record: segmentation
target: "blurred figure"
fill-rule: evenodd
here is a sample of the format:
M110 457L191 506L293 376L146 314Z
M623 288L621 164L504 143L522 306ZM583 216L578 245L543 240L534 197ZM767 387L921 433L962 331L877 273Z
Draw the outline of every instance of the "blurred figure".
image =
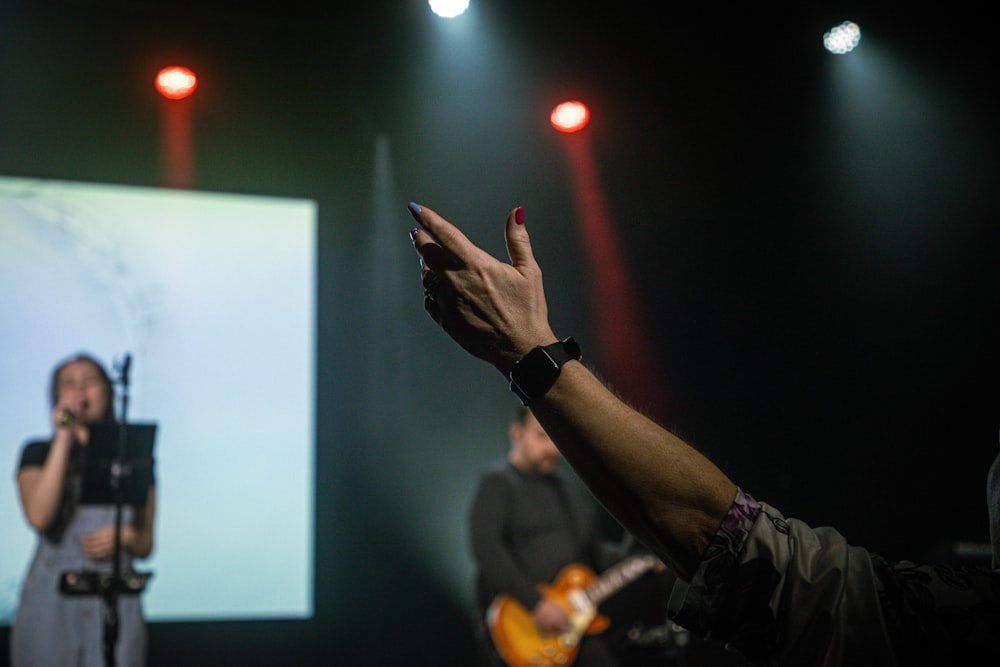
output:
M17 483L22 507L29 525L38 532L38 544L21 592L19 605L11 633L11 659L13 667L61 666L98 667L106 664L104 649L104 611L100 595L64 596L59 591L63 572L112 572L115 540L115 505L81 505L83 474L91 425L115 422L112 382L103 366L91 356L82 354L57 365L50 380L52 438L29 442L23 447L17 473ZM150 485L144 506L123 508L120 538L122 573L130 571L132 558L144 558L152 553L156 487ZM146 663L146 629L139 595L124 595L118 598L119 622L115 664L124 667L140 667Z
M591 577L613 565L618 554L601 518L609 519L578 481L557 472L561 456L551 439L528 409L519 406L508 428L509 449L504 460L499 461L480 477L469 512L469 529L472 553L477 567L476 592L479 618L486 621L483 648L488 657L498 648L502 654L523 651L528 662L534 654L558 649L545 645L577 629L581 619L598 616L596 609L588 607L577 614L560 583L571 589L594 583ZM620 664L603 628L599 632L583 633L578 652L564 656L580 667L595 665L610 667ZM486 635L493 631L493 642Z

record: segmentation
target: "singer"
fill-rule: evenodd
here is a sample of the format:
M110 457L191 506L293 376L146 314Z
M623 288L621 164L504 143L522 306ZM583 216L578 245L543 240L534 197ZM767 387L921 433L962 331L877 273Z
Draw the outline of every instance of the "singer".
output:
M112 381L103 366L91 355L79 354L56 366L51 379L51 417L53 432L50 439L28 442L22 450L17 476L20 499L28 524L38 532L38 544L25 581L11 634L11 664L15 667L46 665L100 665L105 663L102 635L103 612L99 596L67 597L60 594L59 583L63 571L111 571L114 552L114 506L81 504L82 475L92 423L115 422ZM156 486L149 486L144 506L123 508L120 538L122 572L130 570L133 558L145 558L152 552ZM114 663L122 667L140 667L146 663L146 631L140 596L122 596L118 601L120 627Z

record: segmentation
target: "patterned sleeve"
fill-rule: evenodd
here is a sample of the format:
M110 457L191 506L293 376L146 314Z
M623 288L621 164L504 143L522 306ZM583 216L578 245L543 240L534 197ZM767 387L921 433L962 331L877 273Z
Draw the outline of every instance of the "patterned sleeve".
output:
M869 553L863 549L851 546L833 528L812 528L797 519L786 519L780 512L739 490L730 510L710 544L691 583L677 582L669 604L671 619L700 636L724 642L757 664L816 665L871 664L895 664L879 605L878 590Z

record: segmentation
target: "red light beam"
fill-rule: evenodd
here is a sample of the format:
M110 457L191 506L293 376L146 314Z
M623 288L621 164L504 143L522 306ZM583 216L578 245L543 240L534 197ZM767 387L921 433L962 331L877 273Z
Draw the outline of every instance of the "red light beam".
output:
M642 314L642 308L622 251L613 218L604 197L591 146L585 135L575 135L564 140L586 260L589 289L593 311L591 319L595 323L601 374L619 394L655 419L667 420L668 399L658 373L660 360L654 352Z

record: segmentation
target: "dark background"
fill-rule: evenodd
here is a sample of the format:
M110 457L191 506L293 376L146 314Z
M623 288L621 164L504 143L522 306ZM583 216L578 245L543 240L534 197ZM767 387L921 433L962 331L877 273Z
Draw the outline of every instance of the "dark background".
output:
M649 361L671 400L659 418L705 452L751 494L815 525L835 525L852 541L894 559L953 559L956 542L988 542L984 475L998 448L997 247L998 110L994 27L969 2L950 3L931 14L828 2L787 12L775 8L475 0L464 33L431 14L422 0L379 0L348 9L309 2L0 1L0 175L167 187L161 127L171 108L150 85L159 67L183 63L199 73L200 89L186 104L194 143L190 186L199 190L312 198L319 202L316 612L314 620L151 624L150 664L470 664L470 566L464 540L464 511L478 469L505 451L504 423L515 401L494 371L455 348L422 312L417 260L408 243L408 200L440 210L490 252L503 257L502 224L508 209L523 204L537 257L544 270L554 327L594 351L595 326L564 143L584 140L590 148L657 355ZM584 138L559 135L548 126L548 110L570 96L586 100L594 116ZM859 51L837 58L821 48L822 33L848 17L862 25Z

